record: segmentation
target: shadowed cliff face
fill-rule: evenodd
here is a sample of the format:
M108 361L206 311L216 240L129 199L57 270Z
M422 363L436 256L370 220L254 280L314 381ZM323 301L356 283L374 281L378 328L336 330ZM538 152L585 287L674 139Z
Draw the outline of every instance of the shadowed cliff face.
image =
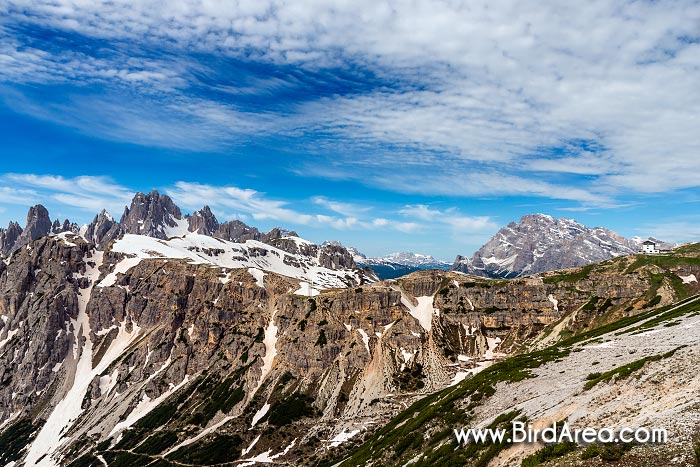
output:
M45 466L82 457L86 463L97 462L95 455L136 465L156 460L205 465L266 455L276 461L298 466L334 445L333 438L362 437L417 398L445 387L544 335L541 330L575 314L575 319L557 331L578 332L612 316L636 313L650 301L650 289L663 305L678 294L670 272L656 265L642 265L630 272L632 259L595 269L498 282L444 271L424 271L396 280L343 289L326 290L312 297L299 295L300 281L268 272L229 269L171 259L146 259L117 274L126 257L108 250L102 253L75 235L40 238L0 265L0 422L3 433L30 426L24 439L2 461L28 459ZM700 276L694 265L677 271Z

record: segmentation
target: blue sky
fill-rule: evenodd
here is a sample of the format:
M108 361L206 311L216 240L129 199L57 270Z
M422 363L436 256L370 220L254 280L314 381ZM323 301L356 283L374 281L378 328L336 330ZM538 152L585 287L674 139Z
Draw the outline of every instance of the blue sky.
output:
M236 218L266 230L278 224L316 242L334 238L374 256L400 250L422 252L451 261L456 254L471 254L503 225L527 213L541 212L615 230L624 235L652 235L671 241L700 241L700 6L696 1L636 2L593 1L574 7L555 2L368 1L328 2L145 0L125 2L54 0L50 2L8 0L0 6L0 221L23 220L29 205L43 202L54 216L87 223L102 206L118 217L134 192L155 189L170 194L186 213L208 203L221 221Z

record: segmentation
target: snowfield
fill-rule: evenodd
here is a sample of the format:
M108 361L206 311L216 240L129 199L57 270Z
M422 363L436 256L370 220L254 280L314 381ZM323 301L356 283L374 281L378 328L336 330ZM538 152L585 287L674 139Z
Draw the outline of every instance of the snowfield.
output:
M113 244L112 251L127 255L102 282L100 286L114 285L117 273L124 273L144 259L162 258L187 260L192 264L205 264L228 269L246 268L262 288L264 272L271 272L300 280L307 284L306 289L302 283L299 293L314 295L314 289L321 290L332 288L343 288L361 283L360 273L349 269L331 270L320 265L319 259L290 253L261 242L249 240L244 243L236 243L194 233L182 236L165 240L138 235L125 235Z

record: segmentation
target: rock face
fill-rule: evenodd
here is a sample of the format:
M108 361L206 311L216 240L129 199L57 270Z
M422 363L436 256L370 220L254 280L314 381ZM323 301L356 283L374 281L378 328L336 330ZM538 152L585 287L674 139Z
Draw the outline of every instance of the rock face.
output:
M79 227L75 224L66 219L62 224L57 218L52 224L47 209L42 205L37 205L30 208L27 215L26 227L22 229L17 222L10 222L7 229L0 229L0 253L4 255L8 255L13 251L32 242L37 239L52 234L58 234L64 232L78 233Z
M607 318L641 311L658 294L657 305L669 304L680 292L697 291L697 282L678 280L678 275L700 277L698 263L675 261L672 271L624 257L596 268L510 280L491 280L444 271L423 271L392 281L315 290L302 287L305 275L295 278L255 268L224 266L241 258L261 266L277 262L294 269L294 261L316 251L319 263L324 248L294 237L279 237L279 249L253 242L239 246L211 238L161 240L127 235L99 250L75 234L41 237L0 265L0 437L12 432L12 448L0 454L0 462L33 465L68 464L79 457L82 465L98 465L97 454L110 464L139 465L159 460L160 465L212 465L265 455L277 464L303 465L325 455L337 438L360 437L420 397L443 388L512 350L526 345L547 326L574 315L567 329L576 332ZM298 268L343 278L343 274L316 263ZM330 266L341 264L331 251L326 252Z
M11 221L8 225L8 229L0 229L0 255L8 255L16 243L18 239L22 233L22 229L18 223Z
M42 205L36 205L29 209L27 216L26 226L17 240L12 249L16 249L28 244L33 241L39 238L47 235L51 232L52 224L47 209Z
M451 269L453 270L485 277L499 277L510 278L547 271L577 267L615 257L639 252L643 239L627 239L605 228L589 228L571 219L556 219L550 216L541 214L524 215L519 222L512 222L502 229L469 259L458 255Z
M114 240L120 235L122 234L121 226L117 223L107 211L103 209L100 213L94 217L93 221L89 224L85 233L85 238L89 241L96 245L98 249L102 249L110 242Z
M180 210L167 195L161 195L155 190L147 194L137 193L129 207L125 209L119 224L123 233L142 235L163 239L187 233L187 222L183 220Z
M214 236L219 227L219 223L209 207L210 206L204 206L201 210L195 211L192 215L188 217L189 231L205 235ZM226 238L226 240L233 241L230 239Z

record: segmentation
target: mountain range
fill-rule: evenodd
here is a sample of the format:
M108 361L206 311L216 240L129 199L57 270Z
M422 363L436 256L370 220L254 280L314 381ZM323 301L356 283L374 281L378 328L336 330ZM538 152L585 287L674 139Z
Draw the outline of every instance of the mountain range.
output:
M493 237L469 258L457 256L451 270L484 277L503 278L510 278L548 271L578 267L616 257L640 252L642 244L646 239L635 237L628 239L610 230L601 227L589 228L571 219L561 218L557 219L545 214L524 215L519 222L512 222L498 231ZM676 245L651 238L661 249L670 249Z
M449 270L451 266L449 262L438 260L429 255L419 254L408 252L398 252L389 254L383 257L368 257L353 247L346 248L352 255L355 262L358 267L369 268L381 279L393 279L416 271L430 269L445 270Z
M527 462L593 465L615 457L620 465L692 465L699 413L700 383L697 373L700 248L694 243L657 255L625 254L583 267L496 280L447 270L420 270L394 280L380 281L369 270L357 268L352 252L336 243L316 245L279 229L264 233L236 221L220 224L207 208L185 216L166 195L138 193L118 222L102 211L88 226L51 222L41 205L30 209L25 229L13 224L2 233L8 252L0 262L0 466L196 466L233 465L340 466L517 465ZM517 417L541 426L565 419L575 426L620 424L667 427L674 442L666 445L599 447L569 445L552 448L541 444L458 447L451 429L463 426L500 426Z

